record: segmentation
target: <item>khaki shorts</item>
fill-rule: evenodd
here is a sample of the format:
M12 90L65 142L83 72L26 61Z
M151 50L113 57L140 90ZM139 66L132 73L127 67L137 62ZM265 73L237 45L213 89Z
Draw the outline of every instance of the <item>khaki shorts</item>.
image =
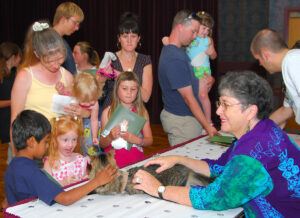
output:
M171 146L178 145L176 144L182 143L199 136L202 134L203 129L199 122L193 117L191 116L181 116L175 115L166 111L167 110L162 110L160 117L164 131L168 134L168 139Z

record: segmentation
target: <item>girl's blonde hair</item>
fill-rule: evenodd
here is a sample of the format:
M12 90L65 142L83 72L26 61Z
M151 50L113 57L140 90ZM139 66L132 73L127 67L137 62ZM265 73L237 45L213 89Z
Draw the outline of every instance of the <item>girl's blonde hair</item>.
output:
M137 114L146 118L146 109L143 103L141 93L141 89L139 81L135 73L134 73L130 71L127 71L123 72L118 76L114 86L113 92L112 101L109 112L108 113L108 119L114 111L121 102L118 96L118 90L121 82L126 81L133 81L137 84L138 90L136 98L132 104L136 108L137 112Z
M91 74L86 72L83 72L76 75L74 80L73 91L72 89L73 96L81 102L86 102L97 101L102 94L102 90L100 89L99 84L95 76Z
M81 142L83 139L83 127L82 120L77 117L73 117L68 115L65 115L60 117L54 118L50 121L51 123L51 128L52 126L51 133L50 142L47 154L49 159L49 163L51 167L53 167L55 162L55 161L59 159L58 146L57 137L61 135L65 134L71 131L74 131L78 136L77 144L73 152L80 153L80 146Z
M198 16L200 20L199 20L201 25L203 25L209 28L210 30L209 36L212 36L212 31L214 24L214 20L210 14L204 11L199 11L198 13L197 11L197 16Z

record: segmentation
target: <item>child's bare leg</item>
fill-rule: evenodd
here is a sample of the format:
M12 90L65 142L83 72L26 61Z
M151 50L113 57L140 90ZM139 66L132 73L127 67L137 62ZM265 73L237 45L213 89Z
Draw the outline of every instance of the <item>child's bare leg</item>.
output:
M1 208L3 209L8 207L9 206L7 200L6 196L1 203Z
M209 123L212 123L211 116L211 105L208 93L210 88L208 86L207 82L205 78L201 79L199 79L199 99L202 105L204 112L205 116Z

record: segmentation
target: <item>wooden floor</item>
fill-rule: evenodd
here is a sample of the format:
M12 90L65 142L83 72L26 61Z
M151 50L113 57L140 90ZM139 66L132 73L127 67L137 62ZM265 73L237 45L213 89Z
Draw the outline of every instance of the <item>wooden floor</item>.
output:
M159 152L159 150L169 147L169 143L168 142L167 137L162 128L161 125L155 124L154 123L151 127L153 135L154 141L153 145L144 149L146 155L155 154ZM6 165L7 153L7 149L8 145L6 144L1 144L0 147L0 196L0 201L1 203L4 198L4 183L3 179L4 173L6 169L7 163ZM0 212L0 217L2 217L2 215Z

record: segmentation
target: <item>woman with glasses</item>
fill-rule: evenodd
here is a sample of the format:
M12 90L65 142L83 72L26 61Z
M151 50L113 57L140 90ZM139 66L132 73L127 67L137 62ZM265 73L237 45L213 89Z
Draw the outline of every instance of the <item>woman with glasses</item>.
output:
M24 57L16 77L11 94L11 124L18 114L25 109L30 109L41 113L49 119L49 120L58 115L52 111L52 99L54 94L57 94L56 85L61 82L66 87L70 87L73 82L73 77L71 73L61 66L64 62L66 57L66 50L63 39L55 30L50 27L49 23L43 21L39 21L30 26L25 40ZM81 115L84 113L78 105L71 105L65 108L65 112L74 114Z
M297 217L299 213L300 195L300 174L299 170L300 160L299 147L273 121L268 118L272 108L272 91L268 82L249 70L244 72L229 72L220 80L219 91L220 95L217 112L221 120L221 130L232 134L237 138L228 150L217 160L196 160L180 156L170 156L162 157L149 161L145 166L156 164L161 166L156 170L160 172L177 164L182 164L202 175L213 178L213 182L206 186L196 186L186 187L164 186L147 172L141 170L136 173L133 180L136 184L135 188L142 190L151 195L167 200L190 206L202 210L224 210L243 206L246 217Z

